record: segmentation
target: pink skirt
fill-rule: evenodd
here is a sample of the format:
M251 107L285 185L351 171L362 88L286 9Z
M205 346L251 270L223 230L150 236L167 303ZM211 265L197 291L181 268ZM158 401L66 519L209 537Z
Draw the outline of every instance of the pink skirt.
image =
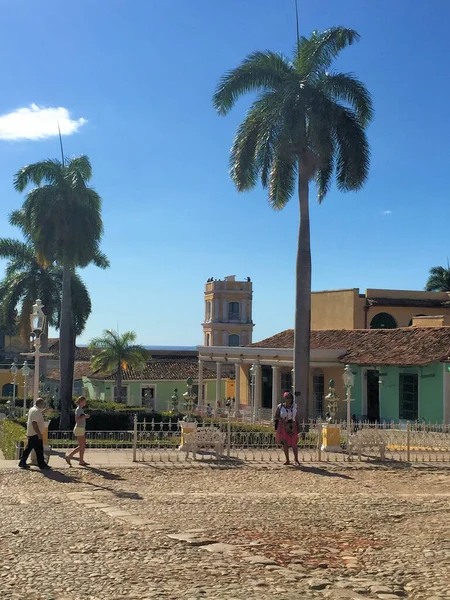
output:
M285 421L281 419L278 422L278 426L276 432L276 443L279 444L286 443L291 447L297 446L298 440L298 427L296 422L293 423L292 434L287 430Z

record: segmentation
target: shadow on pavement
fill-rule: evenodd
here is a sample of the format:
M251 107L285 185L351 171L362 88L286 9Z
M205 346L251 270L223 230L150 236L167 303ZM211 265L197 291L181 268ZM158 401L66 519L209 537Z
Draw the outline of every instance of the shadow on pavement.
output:
M353 480L354 478L348 475L341 473L337 472L329 471L325 468L321 468L312 466L306 466L302 464L296 469L299 471L327 477L332 477L344 479L349 480Z
M80 478L70 475L66 475L66 473L59 470L55 470L46 470L40 471L44 477L48 478L47 479L61 483L82 483Z

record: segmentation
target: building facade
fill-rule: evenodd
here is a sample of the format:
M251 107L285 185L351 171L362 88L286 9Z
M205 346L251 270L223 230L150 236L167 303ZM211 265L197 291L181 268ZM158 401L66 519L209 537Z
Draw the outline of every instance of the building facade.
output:
M354 329L388 329L411 326L413 318L419 316L445 316L450 317L450 294L446 292L433 292L398 290L367 289L365 294L361 294L358 288L350 289L312 292L311 299L311 327L315 330Z
M337 393L340 399L338 417L345 417L345 391L341 380L345 364L349 364L355 376L351 409L358 419L368 419L375 422L403 420L450 423L450 326L440 326L445 317L418 317L410 327L390 329L316 330L311 333L309 416L324 417L327 410L326 399L330 378L335 381ZM294 331L288 330L245 348L199 347L199 382L205 367L210 371L215 365L218 381L223 365L234 365L236 384L236 404L242 407L251 407L273 412L281 400L283 391L291 391L292 379Z
M236 276L229 276L221 280L208 279L204 293L205 313L203 325L203 345L208 346L229 346L236 347L248 345L252 342L252 334L254 326L252 316L252 300L253 292L250 277L243 281L236 281Z

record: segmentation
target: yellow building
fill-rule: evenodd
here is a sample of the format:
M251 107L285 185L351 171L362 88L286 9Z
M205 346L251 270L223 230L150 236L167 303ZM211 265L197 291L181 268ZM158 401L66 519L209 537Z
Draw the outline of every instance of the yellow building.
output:
M450 294L445 292L410 291L406 290L367 289L364 295L357 288L349 289L313 292L311 298L311 326L313 330L362 329L389 329L411 326L413 317L428 316L450 316Z
M202 324L203 330L204 346L245 346L251 343L254 324L252 318L252 283L249 277L244 281L237 281L234 275L220 280L208 279L204 293L205 307L205 318Z

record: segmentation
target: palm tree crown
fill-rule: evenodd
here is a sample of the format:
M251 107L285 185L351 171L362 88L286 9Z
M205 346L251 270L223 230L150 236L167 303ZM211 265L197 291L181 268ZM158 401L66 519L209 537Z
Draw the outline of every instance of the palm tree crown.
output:
M257 96L236 133L230 155L230 173L238 191L246 191L255 187L259 179L268 193L269 202L274 209L282 209L298 188L300 214L296 269L296 295L294 353L294 394L299 406L297 414L300 419L308 419L310 340L311 289L311 263L309 205L309 182L314 180L317 188L318 202L322 202L330 188L334 174L339 191L359 190L367 179L369 166L369 147L365 130L372 117L373 111L370 95L365 86L351 73L330 72L332 62L344 48L359 40L358 32L342 27L335 27L323 32L313 32L309 38L300 37L291 60L278 53L268 51L251 53L238 67L223 75L212 100L219 115L226 115L243 95L256 93Z
M12 327L17 319L17 312L19 308L19 326L24 338L29 340L30 328L29 316L36 298L41 298L47 318L47 324L58 329L61 309L62 277L62 271L60 267L40 262L32 242L25 243L15 239L3 238L0 241L0 258L7 259L5 278L0 283L0 305L1 319L6 327ZM88 290L79 275L75 273L72 278L72 298L74 314L75 330L77 335L82 334L91 311L91 302Z
M91 340L89 347L96 352L91 361L93 369L96 371L114 372L116 377L116 385L115 396L117 401L121 402L121 387L123 371L129 368L136 368L147 361L148 357L148 352L144 347L134 343L136 339L136 333L131 331L121 334L111 330L105 330L102 336Z
M63 163L57 160L47 160L23 167L14 177L14 186L17 191L24 192L30 184L35 186L27 195L21 211L12 212L11 223L20 226L26 235L31 234L39 254L49 261L68 262L71 267L84 267L93 262L103 267L106 259L99 250L99 243L103 233L103 225L101 217L101 199L95 190L88 185L92 175L92 170L88 156L80 156Z
M359 40L359 34L351 29L336 27L321 33L314 31L310 38L301 37L291 60L280 54L268 51L252 53L235 69L227 73L220 81L213 99L214 105L219 114L226 115L242 95L256 92L258 96L238 129L232 148L230 162L232 178L238 190L243 191L253 188L260 177L263 188L268 188L270 204L276 209L282 209L294 192L301 159L307 179L314 176L317 186L319 203L323 200L330 186L334 170L338 189L342 191L358 190L367 179L369 164L369 149L365 128L371 119L373 112L371 97L365 86L351 73L329 72L332 62L345 47Z
M425 289L428 291L446 292L450 292L450 267L446 268L439 266L430 269L429 273L429 277Z

